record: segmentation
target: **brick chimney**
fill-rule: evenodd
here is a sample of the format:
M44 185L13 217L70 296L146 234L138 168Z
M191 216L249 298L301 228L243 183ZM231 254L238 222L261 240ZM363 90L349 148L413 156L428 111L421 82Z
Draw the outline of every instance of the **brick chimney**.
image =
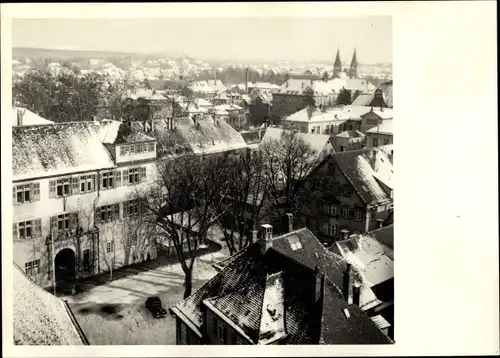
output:
M344 297L348 302L349 300L350 289L351 283L351 264L348 263L344 272L343 273L343 282L342 293Z
M268 249L272 247L272 233L273 229L271 225L267 224L263 224L262 226L261 224L261 235L259 240L261 248L261 252L264 254Z
M286 228L285 226L286 233L289 233L293 231L293 214L289 213L287 213L285 223L286 221Z

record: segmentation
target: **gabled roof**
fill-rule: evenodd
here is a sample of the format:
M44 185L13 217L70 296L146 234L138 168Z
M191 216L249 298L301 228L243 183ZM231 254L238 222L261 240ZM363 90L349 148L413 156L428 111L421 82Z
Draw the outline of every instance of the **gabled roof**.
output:
M329 165L326 163L335 163L346 177L365 204L370 205L375 205L391 201L390 193L386 191L380 183L380 181L384 182L387 186L392 187L393 167L389 152L393 146L381 146L383 147L372 148L336 153L323 162L323 165Z
M393 112L392 108L385 108L371 107L370 111L361 116L363 117L371 113L373 113L380 117L382 119L393 119Z
M16 107L12 109L12 117L11 115L12 122L12 126L17 126L17 119L18 111L21 111L22 115L22 125L34 125L53 124L54 122L43 118L31 111L25 108Z
M394 242L394 228L393 224L386 226L376 230L371 231L370 234L381 243L385 245L391 249L393 249Z
M113 121L104 121L102 122L72 122L47 125L12 127L13 180L23 180L35 177L43 177L69 174L75 172L82 172L115 167L109 153L101 142L101 138L106 137L107 126L117 126Z
M156 132L155 136L158 140L159 144L164 152L160 155L174 155L194 153L197 154L205 153L205 154L246 148L247 144L239 133L222 119L214 120L212 116L208 115L203 115L197 121L196 127L193 118L188 117L174 118L174 130L168 129L165 121L159 120L155 121L154 127Z
M365 137L365 135L361 132L357 130L347 130L336 135L336 137L345 138L354 138Z
M255 243L242 250L225 263L221 271L193 294L173 307L170 311L198 331L203 323L203 313L204 306L221 316L238 332L254 344L267 344L277 340L284 344L359 344L368 343L377 344L392 343L360 308L349 303L345 300L332 280L341 281L342 271L347 265L341 257L328 252L306 228L273 239L271 248L262 253L259 243ZM323 300L314 301L311 296L312 292L305 290L304 281L315 279L314 268L318 266L331 270L326 275ZM297 250L291 249L289 238L298 239L303 247ZM275 314L277 318L275 322L269 319L268 314ZM346 317L344 309L348 310L350 315ZM312 249L314 244L318 245L317 250Z
M18 266L14 264L13 277L13 293L14 297L13 314L13 323L14 343L20 345L79 345L88 344L85 338L72 320L70 314L69 309L62 300L54 296L40 287L31 280Z
M357 263L357 266L361 268L364 277L370 285L372 287L391 279L394 278L394 258L393 249L382 243L371 233L364 233L345 240L336 242L339 251L345 258Z
M319 155L328 143L330 139L329 135L314 134L308 133L302 133L298 132L297 136L305 141L309 145L312 150ZM264 143L267 141L272 140L281 141L281 135L288 130L276 127L268 127L260 143Z

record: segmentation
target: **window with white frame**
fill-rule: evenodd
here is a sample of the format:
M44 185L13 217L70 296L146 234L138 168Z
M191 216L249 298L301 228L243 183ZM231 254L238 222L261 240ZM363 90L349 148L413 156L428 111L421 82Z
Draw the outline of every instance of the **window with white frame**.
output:
M95 174L90 174L92 175L86 175L80 176L79 181L80 185L80 193L94 192L95 178Z
M113 188L117 187L121 185L121 171L107 171L109 172L104 172L100 174L101 180L101 189L104 190Z
M330 215L335 216L337 215L337 206L332 204L330 207Z
M329 235L332 236L336 236L337 234L337 225L334 225L330 224L329 227Z
M342 208L341 211L343 217L346 218L350 218L350 210L348 209Z
M292 250L294 251L298 250L302 248L302 243L301 245L299 238L295 235L288 238L288 241Z
M72 229L76 227L78 223L78 214L79 213L76 212L72 213L66 213L51 217L50 220L50 226L51 230L64 231Z
M372 144L373 142L372 146L374 147L378 147L378 138L372 138Z
M129 148L129 153L130 155L134 155L136 150L136 149L135 145L130 145Z
M13 224L13 235L14 239L25 239L39 237L41 236L41 219L34 219L32 220L18 222Z
M116 220L120 219L120 204L116 203L118 204L105 205L97 208L96 211L96 221L105 222L113 221Z
M123 215L124 217L129 216L127 217L136 216L140 214L143 213L144 209L144 203L142 200L138 199L132 199L134 200L125 201L123 204Z
M13 204L19 204L29 202L40 201L40 183L28 183L26 184L19 184L13 186Z
M49 197L51 198L67 196L71 195L72 189L72 181L70 177L65 177L67 178L62 178L55 180L50 180L49 183ZM78 178L74 178L76 179L76 186L78 189L78 181L77 183Z
M28 276L30 276L35 275L40 273L40 259L36 259L36 260L26 262L25 265L25 271Z
M134 185L145 181L146 179L146 167L137 167L135 168L125 169L123 173L124 186L125 185Z
M124 145L120 146L120 156L125 156L129 154L130 152L130 147L127 145Z
M112 253L114 250L114 243L113 241L109 241L107 242L106 243L106 253Z
M362 221L362 213L358 211L355 211L354 216L355 220L358 221Z

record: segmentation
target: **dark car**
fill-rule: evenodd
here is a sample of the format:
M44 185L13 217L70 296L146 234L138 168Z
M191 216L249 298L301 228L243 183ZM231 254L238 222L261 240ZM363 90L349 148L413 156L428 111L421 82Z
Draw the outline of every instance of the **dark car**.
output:
M158 318L164 317L168 314L167 313L166 309L162 308L162 304L160 298L156 296L151 296L153 297L149 297L146 301L146 308L152 313L153 317Z

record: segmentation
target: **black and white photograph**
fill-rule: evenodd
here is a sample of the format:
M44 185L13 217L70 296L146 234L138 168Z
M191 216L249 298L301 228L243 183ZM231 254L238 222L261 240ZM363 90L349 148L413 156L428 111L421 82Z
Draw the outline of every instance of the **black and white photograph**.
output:
M13 21L12 77L13 224L16 312L23 317L14 331L16 344L166 345L371 344L392 344L394 336L393 173L393 90L390 17L310 18L270 18L160 19L22 19ZM330 38L328 47L322 42L301 42L315 35ZM296 26L308 29L297 38L287 38ZM180 36L169 30L188 27L191 31ZM41 309L26 317L26 309L33 304ZM122 37L131 26L135 33ZM277 25L283 32L271 35Z
M399 324L406 324L394 310L403 302L395 291L395 282L411 283L411 278L394 267L409 257L398 253L401 246L409 245L411 227L398 227L396 261L394 252L395 200L398 196L394 156L395 130L414 123L397 107L413 93L401 89L397 71L393 77L394 16L379 14L343 16L278 16L278 10L288 4L276 4L276 16L238 16L128 17L84 16L11 18L10 72L1 71L10 77L12 94L9 109L2 108L2 143L6 126L11 129L12 171L10 182L2 178L2 186L12 187L11 211L4 214L2 239L12 241L12 313L14 346L125 346L276 345L397 346ZM412 218L414 226L428 226L428 215ZM397 157L398 171L409 166L409 159ZM421 136L419 146L433 145ZM398 204L410 206L413 202L398 200Z

